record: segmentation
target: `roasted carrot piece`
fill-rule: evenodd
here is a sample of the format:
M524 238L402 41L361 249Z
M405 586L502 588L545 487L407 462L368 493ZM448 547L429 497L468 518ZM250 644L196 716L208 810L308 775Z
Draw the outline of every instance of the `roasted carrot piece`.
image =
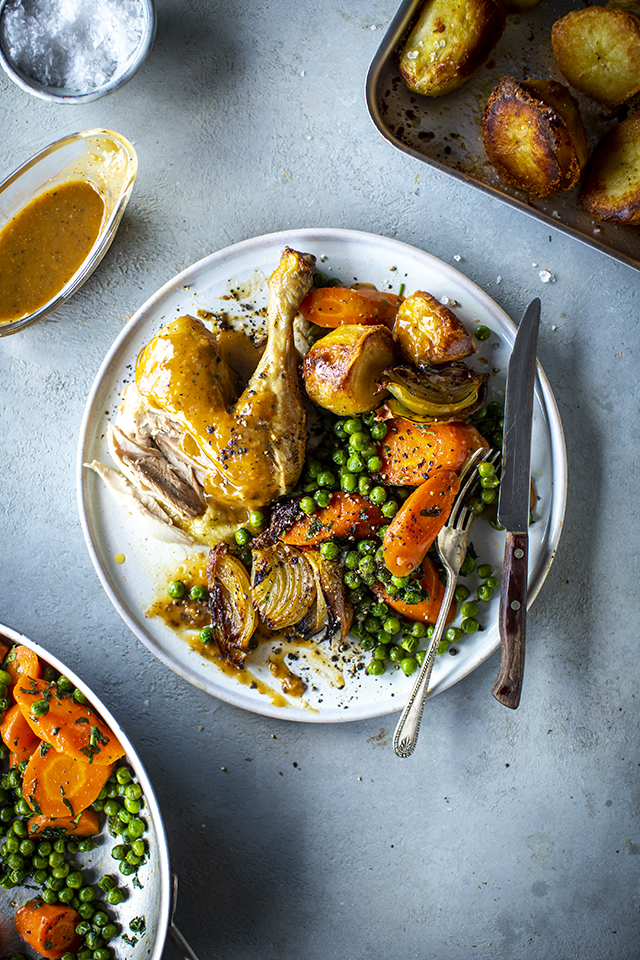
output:
M429 557L425 557L423 564L423 578L421 582L423 590L428 591L429 599L416 604L411 605L392 597L387 594L382 584L376 583L371 588L380 600L409 620L422 622L426 624L435 624L439 613L444 596L445 588L440 578L436 567ZM455 617L455 604L452 605L447 618L448 623Z
M89 706L76 703L71 694L59 691L56 684L37 679L27 678L16 684L13 690L14 697L28 724L40 739L50 744L58 751L94 765L109 765L124 755L124 749L110 729Z
M362 539L367 533L386 522L380 509L358 494L354 493L335 492L329 506L318 510L311 515L303 515L287 530L280 535L280 539L287 544L300 547L315 546L335 536L341 537L350 536L356 539Z
M59 752L44 741L28 761L23 777L23 796L35 813L50 817L74 817L94 802L112 771L115 765L96 765Z
M3 667L11 676L13 684L17 683L18 679L22 677L40 678L42 674L42 670L38 656L30 648L17 644L11 647L3 662Z
M39 836L48 829L63 830L67 836L82 837L94 836L100 832L101 826L99 815L95 810L88 808L82 811L78 817L50 817L42 815L31 817L28 821L28 834L30 838Z
M385 421L388 428L387 436L379 443L379 454L383 463L378 475L389 484L419 485L439 468L459 471L466 460L476 449L489 450L487 442L471 424L456 422L450 423L416 424L403 418L395 418Z
M450 514L454 499L459 489L460 483L458 474L451 470L438 470L409 496L389 525L385 534L383 544L383 555L386 566L392 574L402 577L411 573L419 567L427 553Z
M44 957L59 960L67 951L75 952L82 942L82 938L76 934L76 927L81 921L81 915L71 907L66 907L61 904L48 904L38 898L29 901L16 911L14 920L17 933L36 953Z
M300 307L301 314L308 320L319 326L327 328L335 328L344 324L384 324L392 328L396 317L400 301L396 295L390 293L369 288L354 288L333 286L314 289L305 297Z
M41 741L39 737L35 734L25 719L19 706L15 704L5 712L0 729L2 740L19 762L30 757Z

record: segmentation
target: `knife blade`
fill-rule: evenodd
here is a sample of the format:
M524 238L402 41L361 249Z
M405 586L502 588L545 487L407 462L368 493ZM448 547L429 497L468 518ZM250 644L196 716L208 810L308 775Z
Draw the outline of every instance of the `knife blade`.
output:
M499 614L499 630L501 642L501 668L492 690L493 696L507 707L516 709L520 701L524 668L526 625L528 565L528 531L530 511L530 470L533 403L538 333L541 307L540 299L536 298L527 307L518 328L507 372L503 438L502 469L498 507L498 523L507 529Z

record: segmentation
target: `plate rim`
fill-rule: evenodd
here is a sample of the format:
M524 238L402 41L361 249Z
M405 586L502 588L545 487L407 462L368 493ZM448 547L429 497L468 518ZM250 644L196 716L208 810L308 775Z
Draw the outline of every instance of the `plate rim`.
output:
M144 797L150 808L157 841L160 870L160 906L158 932L153 948L146 960L162 960L171 918L172 902L171 870L167 838L163 819L153 786L136 749L118 721L89 685L69 667L53 654L29 637L6 624L0 622L0 637L5 637L32 650L48 664L70 679L74 684L97 709L100 715L108 724L125 749L126 759L132 764L143 789Z
M337 717L295 707L279 708L264 697L264 703L248 702L241 695L243 689L211 688L212 684L178 662L144 631L119 598L100 560L91 532L85 480L85 449L89 446L88 428L96 398L103 381L121 346L144 321L148 313L173 291L189 285L189 277L214 264L224 263L238 254L272 245L288 246L332 240L360 244L364 241L388 247L398 258L405 249L445 273L503 323L509 334L512 348L517 328L509 316L480 286L442 259L409 243L382 235L347 228L311 227L277 231L245 239L221 248L189 265L157 289L135 312L118 335L101 363L87 398L79 433L76 467L77 500L83 534L94 568L105 591L116 610L132 632L158 660L192 685L224 702L256 714L282 720L307 723L352 722L389 715L402 709L402 705L390 709L387 700L372 704L360 713L355 707ZM536 391L542 409L546 414L551 445L554 487L549 518L550 537L527 601L528 610L543 586L557 550L563 526L567 495L567 452L559 410L548 379L538 361L537 368ZM477 658L433 688L427 696L432 697L455 685L475 670L498 649L499 641L493 648Z

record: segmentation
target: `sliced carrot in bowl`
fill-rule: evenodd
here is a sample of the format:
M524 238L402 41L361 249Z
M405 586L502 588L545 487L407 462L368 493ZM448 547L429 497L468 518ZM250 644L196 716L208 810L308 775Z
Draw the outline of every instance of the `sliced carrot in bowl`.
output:
M95 801L112 771L115 765L96 765L59 752L45 742L35 752L28 762L23 777L23 797L36 814L51 817L75 817Z

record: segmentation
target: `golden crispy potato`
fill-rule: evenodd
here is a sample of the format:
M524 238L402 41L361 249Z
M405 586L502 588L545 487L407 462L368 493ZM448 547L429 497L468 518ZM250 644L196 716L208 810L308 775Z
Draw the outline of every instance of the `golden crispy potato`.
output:
M552 80L529 79L520 83L510 76L501 79L492 92L485 108L482 123L483 142L489 158L499 174L507 183L534 196L542 196L570 189L577 184L588 156L588 142L576 101L565 86Z
M383 370L394 362L395 356L394 342L390 330L385 325L369 325L345 324L336 328L315 343L305 358L303 364L304 383L308 395L316 404L339 415L356 415L375 408L388 393L379 390L377 380Z
M587 96L607 106L613 107L624 103L640 90L640 18L632 11L636 5L622 1L625 9L613 5L605 7L595 6L573 11L554 23L552 30L552 43L557 66L570 85Z
M400 69L405 84L413 91L428 96L440 96L458 88L482 66L502 34L506 20L504 8L494 0L428 0L423 9L401 52Z
M393 331L393 335L406 359L420 367L438 365L462 359L475 352L475 345L462 323L448 307L442 304L428 292L417 291L403 301L399 309Z
M580 198L587 209L595 219L615 223L640 224L640 114L629 117L609 132L598 144L588 167Z

